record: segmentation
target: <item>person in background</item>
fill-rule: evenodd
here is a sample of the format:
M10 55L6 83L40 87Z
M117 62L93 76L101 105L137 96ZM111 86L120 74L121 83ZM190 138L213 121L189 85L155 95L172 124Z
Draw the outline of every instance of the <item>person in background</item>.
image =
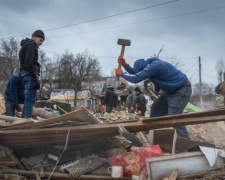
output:
M171 64L156 57L150 58L146 60L142 59L135 60L133 67L126 63L125 59L123 57L119 57L117 62L121 63L124 68L130 75L125 74L122 69L116 68L116 75L119 76L132 83L138 83L149 78L149 80L159 87L162 91L159 97L153 103L151 109L150 117L156 117L160 116L171 115L182 114L184 109L186 106L191 96L192 91L191 84L188 79L187 76ZM186 126L180 126L178 127L173 127L177 130L177 135L189 139L189 135Z
M143 93L141 91L139 87L136 87L134 91L135 91L137 97L136 100L137 105L136 112L138 112L138 115L143 116L145 116L146 108L146 100Z
M129 87L127 89L129 92L129 96L127 98L127 103L126 104L128 109L128 113L134 113L136 108L136 94L134 90L132 93L132 89L133 88Z
M114 93L114 88L112 86L108 86L107 88L107 92L106 90L104 101L102 106L103 112L111 113L112 109L112 108L117 106L117 96L115 92Z
M23 111L19 105L20 104L24 104L24 97L25 99L24 92L24 87L20 71L18 71L18 72L11 76L8 82L7 86L5 90L4 99L5 99L6 115L9 116L15 116L15 110L19 112Z
M225 98L225 81L224 81L220 83L215 87L215 92L218 94L222 94Z

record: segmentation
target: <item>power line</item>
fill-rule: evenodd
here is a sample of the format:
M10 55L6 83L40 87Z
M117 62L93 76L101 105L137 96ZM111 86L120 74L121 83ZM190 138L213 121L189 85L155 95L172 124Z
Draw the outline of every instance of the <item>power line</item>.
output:
M103 28L98 29L94 30L79 32L71 34L64 35L52 37L50 38L45 38L48 39L58 38L62 37L74 35L87 33L92 32L104 30L108 29L117 28L118 28L131 25L143 23L155 21L166 19L178 17L187 15L199 13L204 12L220 9L225 8L225 6L221 6L221 7L212 8L203 10L196 11L185 13L175 15L159 18L149 20L141 21L133 23L126 24L115 26L114 26Z
M103 17L90 20L77 23L72 24L59 27L48 29L44 30L45 32L49 31L56 30L69 27L74 26L80 25L83 24L97 21L110 18L123 15L135 12L144 10L160 6L172 3L179 1L180 0L173 0L171 1L162 3L146 7L142 8L129 11L121 13L108 16ZM32 34L33 33L28 33L26 34L14 36L12 37L19 37ZM3 38L0 40L5 39L11 38L9 37L7 38Z
M94 55L95 57L100 58L110 58L115 59L119 57L113 56L103 56L101 55L97 56L99 55ZM176 58L179 59L195 59L199 57L186 57L184 58ZM57 55L61 55L64 53L59 53L53 52L45 51L43 52L49 53L53 53ZM136 60L141 58L139 57L140 58L130 57L126 57L126 59L135 59ZM76 53L71 53L74 55L78 55L80 53L74 54ZM162 57L161 59L166 59ZM147 58L142 58L145 59Z
M193 64L186 72L186 73L195 66L198 62L197 62Z
M198 65L193 72L193 74L189 77L191 80L192 76L194 76L198 70Z

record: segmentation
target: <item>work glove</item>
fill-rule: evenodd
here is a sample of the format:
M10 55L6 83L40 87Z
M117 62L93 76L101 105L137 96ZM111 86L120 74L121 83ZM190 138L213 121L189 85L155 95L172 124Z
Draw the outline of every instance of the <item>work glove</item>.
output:
M34 89L35 89L39 90L40 88L40 84L38 80L36 80L38 79L34 80Z
M102 107L103 112L105 112L105 106L103 104Z
M121 66L126 66L127 64L124 58L120 56L118 58L118 63L121 63L123 65Z
M134 109L134 107L131 107L131 111L135 110Z
M120 76L123 71L122 69L118 68L116 68L115 76L116 74L116 76Z
M17 112L22 112L22 108L18 105L15 109Z
M139 109L138 114L139 115L141 115L141 111Z

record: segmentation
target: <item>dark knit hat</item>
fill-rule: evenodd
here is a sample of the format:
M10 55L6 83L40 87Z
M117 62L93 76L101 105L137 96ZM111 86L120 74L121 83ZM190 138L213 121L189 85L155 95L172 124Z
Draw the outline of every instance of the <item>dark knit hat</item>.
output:
M32 34L32 38L34 35L34 37L38 37L43 39L44 40L45 40L45 36L43 31L41 30L37 30Z
M137 87L133 90L139 92L140 92L140 88L138 87Z

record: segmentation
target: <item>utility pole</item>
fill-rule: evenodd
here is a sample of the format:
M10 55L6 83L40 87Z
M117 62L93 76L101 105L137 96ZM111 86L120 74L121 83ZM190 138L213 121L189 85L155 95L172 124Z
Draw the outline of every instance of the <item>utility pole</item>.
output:
M202 108L202 86L201 73L201 66L202 66L201 62L201 58L199 55L199 88L200 102L200 108Z

